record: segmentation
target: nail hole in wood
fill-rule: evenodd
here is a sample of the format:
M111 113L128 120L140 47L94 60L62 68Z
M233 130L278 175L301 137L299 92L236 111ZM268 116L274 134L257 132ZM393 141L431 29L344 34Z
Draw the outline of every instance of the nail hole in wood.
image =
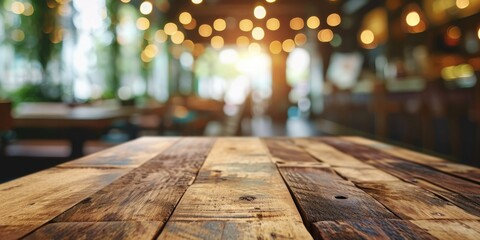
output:
M334 199L347 199L347 197L346 196L338 195L334 197L336 198Z

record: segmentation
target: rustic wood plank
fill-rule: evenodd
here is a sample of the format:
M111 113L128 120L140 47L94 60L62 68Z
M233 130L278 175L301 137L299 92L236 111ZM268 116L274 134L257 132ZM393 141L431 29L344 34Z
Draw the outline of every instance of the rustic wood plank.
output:
M214 140L209 138L184 138L169 148L159 155L133 170L108 186L81 202L71 209L55 219L56 222L85 222L108 221L154 221L165 222L168 218L185 191L195 178L197 173L210 149L213 144Z
M430 234L434 236L439 239L457 239L472 240L476 240L480 239L480 221L464 220L412 220L411 222L416 225L425 230Z
M360 168L350 168L340 167L336 167L334 168L333 168L338 174L348 180L356 183L359 182L370 182L383 181L381 182L388 181L399 181L401 180L389 174L377 169L371 168L364 169Z
M39 222L35 223L19 225L0 225L0 239L5 240L10 240L19 239L37 228L43 224L45 223L43 222Z
M257 237L277 235L288 235L298 239L311 239L310 235L303 225L301 218L289 193L274 163L269 159L266 148L258 138L223 138L218 140L213 148L194 183L184 195L159 238L160 239L182 238L182 234L193 235L197 234L208 239L222 239L222 234L226 234L225 238L229 237L222 225L228 226L229 231L240 229L239 235L232 235L232 238L247 238L251 233ZM188 224L189 228L188 232L177 230L183 224ZM286 226L291 224L290 228L278 228L274 226Z
M356 183L357 186L368 193L397 215L404 219L414 219L418 220L425 219L480 219L476 216L472 215L460 208L448 202L421 188L414 185L399 181L394 182L372 182Z
M478 202L474 202L459 194L435 185L427 181L420 179L416 179L412 183L425 189L444 199L445 199L475 216L480 217L480 205Z
M325 142L343 152L347 153L356 158L362 161L367 162L377 168L408 182L413 183L419 179L424 180L441 187L464 196L466 198L475 203L480 202L480 189L479 184L474 183L436 170L404 159L364 145L360 145L349 141L337 138L323 138L317 141Z
M128 171L125 169L93 169L89 168L75 169L65 169L53 168L34 174L0 185L0 227L0 236L21 236L44 224L82 200L92 194L109 184Z
M288 168L281 167L280 171L290 189L293 194L299 209L307 223L309 225L319 221L376 218L382 219L387 218L398 218L394 215L369 195L356 187L350 182L343 179L335 174L332 169L324 168Z
M52 223L45 226L29 235L25 238L26 240L43 239L112 239L152 239L157 233L162 222L74 222L72 223Z
M382 219L372 220L374 219L364 219L366 220L352 221L325 221L314 223L314 238L319 239L379 239L377 240L386 239L437 239L420 228L407 221L402 220Z
M59 165L59 167L71 168L74 167L98 167L137 167L159 154L177 141L178 141L178 138L165 138L144 137L113 147L109 149L92 154L76 160Z
M326 163L332 166L337 167L365 168L373 168L373 167L358 160L353 157L343 153L339 151L333 147L321 142L314 140L316 139L310 139L300 138L298 139L294 139L295 143L303 148L310 154L318 160Z
M345 137L343 138L353 142L371 147L385 152L394 156L399 157L403 159L421 164L425 166L433 168L443 172L447 173L466 179L473 181L480 184L480 169L473 167L465 165L453 163L447 161L436 157L430 156L424 154L418 153L405 149L393 146L380 143L375 141L357 137Z
M355 143L372 147L383 151L394 156L400 157L418 163L423 164L442 163L447 162L446 160L433 156L428 155L402 148L365 138L353 136L347 137L341 137L341 138Z
M275 221L256 221L247 223L239 222L215 221L185 222L182 222L168 222L166 228L159 239L241 239L308 239L312 237L308 236L304 236L296 234L299 228L305 228L305 226L299 222Z
M299 147L295 145L291 139L285 138L271 138L263 140L265 143L270 153L272 160L277 164L291 163L295 164L300 163L298 164L303 164L307 163L309 167L310 166L314 166L317 164L321 165L321 163L314 158L309 154ZM324 164L321 166L329 166Z

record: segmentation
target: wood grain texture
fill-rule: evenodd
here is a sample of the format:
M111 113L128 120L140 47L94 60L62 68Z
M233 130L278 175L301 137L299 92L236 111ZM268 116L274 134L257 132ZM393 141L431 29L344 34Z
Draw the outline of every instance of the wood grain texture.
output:
M351 168L339 167L335 167L334 169L339 175L348 180L356 183L359 182L374 182L379 181L383 182L388 181L400 181L399 179L389 174L377 169L371 168L364 169L360 168Z
M466 220L412 220L411 222L416 225L423 229L432 235L439 239L453 239L472 240L476 240L480 239L480 221Z
M92 169L88 168L78 169L63 169L54 168L34 174L0 185L0 227L0 236L19 236L29 232L39 226L49 221L93 193L104 187L125 173L126 169Z
M384 219L380 220L366 219L365 220L353 221L325 221L314 223L314 235L315 239L376 239L380 240L387 239L437 239L428 233L407 221L401 220Z
M291 139L285 138L270 138L264 140L265 143L270 153L272 161L273 159L276 164L292 163L295 164L303 164L307 163L309 167L317 164L321 165L321 163L314 158L309 154L299 147L295 145Z
M330 165L334 167L340 167L363 168L373 168L373 167L360 161L349 155L339 151L333 147L326 144L318 141L312 138L308 139L304 139L300 138L301 139L294 139L295 143L305 149L307 152L320 161Z
M276 168L275 164L269 159L266 148L258 138L223 138L218 140L213 148L194 183L187 191L178 205L161 235L159 239L181 238L180 232L174 228L180 224L188 223L191 228L189 232L193 233L197 232L209 235L206 239L218 239L222 237L219 227L211 227L210 222L221 222L228 221L230 225L229 229L243 229L241 239L252 233L259 237L274 234L282 235L286 234L285 229L270 227L263 229L258 225L273 225L283 226L290 225L299 227L292 228L288 235L300 239L307 239L312 238L303 225L301 218L289 193Z
M357 186L371 195L385 206L403 219L409 220L412 219L418 220L425 219L480 219L476 216L472 215L460 208L450 203L419 187L400 181L394 182L385 182L357 183Z
M5 240L10 240L19 239L24 236L33 231L44 223L45 222L39 222L35 223L26 224L10 225L0 225L0 239Z
M74 161L69 162L59 165L59 167L71 168L74 167L93 167L97 168L102 167L131 167L129 168L137 167L156 156L166 149L178 140L178 138L163 138L143 137L100 152L92 154Z
M216 221L201 221L199 222L169 222L159 239L216 239L220 240L223 239L310 239L310 236L302 235L298 235L299 229L305 228L302 223L297 222L277 221L255 221L246 223L238 222Z
M63 223L50 223L29 235L24 239L29 240L33 240L37 239L41 240L46 239L89 239L87 240L102 239L152 239L157 233L162 222L131 222L125 221L123 222L85 222Z
M205 138L184 138L159 155L147 162L83 201L71 209L55 219L56 222L85 222L108 221L157 221L164 222L169 216L185 191L195 178L200 167L203 163L214 141L213 139Z
M367 162L377 168L408 182L414 183L417 179L421 179L461 195L473 202L480 203L480 188L478 184L462 179L416 163L411 162L402 158L394 156L379 150L363 145L358 144L337 138L322 138L321 141L327 143L341 151L349 154L357 159Z
M394 156L404 158L410 161L422 164L443 163L447 162L446 160L433 156L398 147L380 142L364 138L358 137L341 137L341 138L349 141L355 143L368 146L385 152Z
M398 218L394 215L369 195L356 187L352 183L341 178L335 174L333 170L326 168L282 168L279 169L295 199L299 209L304 219L309 225L319 221L376 218L380 219L389 218Z
M480 183L480 169L473 167L465 165L452 163L442 159L435 157L415 152L409 150L380 143L375 141L357 137L344 137L348 140L353 142L371 147L385 152L394 156L399 157L403 159L421 164L435 169L444 172L479 183Z

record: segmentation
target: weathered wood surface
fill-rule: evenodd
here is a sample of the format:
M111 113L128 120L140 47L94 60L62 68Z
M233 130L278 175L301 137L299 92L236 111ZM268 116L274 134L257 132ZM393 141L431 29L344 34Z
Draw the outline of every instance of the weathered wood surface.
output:
M124 144L81 158L75 161L65 163L58 166L59 167L73 168L74 167L93 167L98 168L103 167L108 168L115 167L122 168L120 167L131 168L137 167L151 159L176 142L179 138L163 138L143 137Z
M390 219L397 218L390 211L385 208L373 198L350 182L343 179L334 173L331 169L325 168L304 168L280 167L280 171L291 191L304 218L309 224L320 221L333 220L363 219L367 218Z
M181 239L185 237L209 239L236 238L244 239L253 234L259 237L281 236L292 239L307 239L311 238L304 226L289 192L275 166L268 155L268 151L259 139L243 138L224 138L217 141L201 170L195 182L187 191L169 220L159 239ZM183 226L188 226L189 230L185 231Z
M412 220L411 222L416 225L425 230L430 234L434 236L439 239L455 239L474 240L478 240L480 235L480 221L458 220Z
M90 195L101 189L122 175L127 170L119 169L92 169L88 168L80 169L62 169L55 168L44 171L0 185L0 239L14 239L23 236L36 228L49 221L55 217Z
M437 239L420 228L407 221L401 220L384 219L380 220L364 219L365 220L349 221L325 221L314 223L314 235L316 239L379 239L377 240L388 239Z
M479 169L449 162L441 159L358 137L325 137L321 138L218 138L143 138L34 174L0 185L0 239L112 239L373 239L480 239L480 202Z
M50 223L29 235L24 239L32 240L36 239L40 240L49 239L86 239L90 240L99 239L113 239L117 240L122 239L150 239L158 233L161 222L135 222L123 221L121 222L83 222L61 223Z
M188 138L180 141L169 148L164 152L137 168L133 170L108 186L87 198L55 219L54 222L90 222L113 221L154 221L165 222L188 187L193 181L200 167L203 163L214 141L212 139Z

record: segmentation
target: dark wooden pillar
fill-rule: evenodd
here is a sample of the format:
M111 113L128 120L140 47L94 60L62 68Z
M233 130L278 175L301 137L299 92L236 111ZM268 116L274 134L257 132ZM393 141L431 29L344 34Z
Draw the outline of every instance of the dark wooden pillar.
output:
M288 97L291 87L287 84L286 63L288 54L283 52L279 54L271 54L272 62L272 94L270 102L269 111L270 115L274 121L285 121L288 117L287 113L290 103Z

